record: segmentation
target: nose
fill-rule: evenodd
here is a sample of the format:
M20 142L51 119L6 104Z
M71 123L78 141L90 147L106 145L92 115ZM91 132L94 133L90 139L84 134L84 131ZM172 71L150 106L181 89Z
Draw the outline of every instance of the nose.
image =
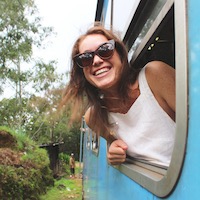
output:
M93 62L93 66L99 66L102 62L103 64L103 59L98 56L99 55L94 55Z

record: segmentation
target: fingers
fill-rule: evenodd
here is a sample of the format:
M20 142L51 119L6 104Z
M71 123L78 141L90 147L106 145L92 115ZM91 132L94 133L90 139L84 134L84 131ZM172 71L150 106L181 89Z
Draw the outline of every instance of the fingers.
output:
M116 141L112 142L108 150L107 155L108 162L113 165L117 165L123 163L125 161L126 157L126 151L128 147L127 147L126 143L125 143L121 140L114 140Z
M118 139L118 140L113 141L110 146L117 147L119 147L123 149L123 150L127 150L128 146L127 145L124 141Z
M126 156L126 154L122 155L119 156L119 155L115 157L112 157L114 156L108 153L107 158L108 158L108 162L112 165L118 165L124 162L125 162Z

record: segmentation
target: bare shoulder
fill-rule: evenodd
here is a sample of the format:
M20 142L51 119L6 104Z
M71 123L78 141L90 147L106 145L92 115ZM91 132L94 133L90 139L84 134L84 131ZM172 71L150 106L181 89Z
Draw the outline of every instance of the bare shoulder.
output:
M148 63L145 67L145 73L147 81L154 95L159 103L163 108L165 111L169 113L169 109L175 111L175 69L167 64L163 62L159 61L153 61Z
M148 75L152 76L156 76L161 75L159 76L168 75L166 76L170 75L170 76L174 74L175 74L175 69L169 65L163 62L159 61L152 61L146 64L146 73L148 77Z
M156 91L156 90L160 90L159 91L165 87L166 87L170 86L175 87L175 69L167 64L163 62L159 61L152 61L147 64L145 70L146 77L149 84L152 89Z

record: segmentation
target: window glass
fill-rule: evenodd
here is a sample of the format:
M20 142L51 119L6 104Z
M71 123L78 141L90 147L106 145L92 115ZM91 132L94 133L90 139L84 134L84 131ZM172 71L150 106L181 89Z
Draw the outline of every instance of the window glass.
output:
M129 60L131 59L136 50L143 40L145 36L146 36L154 22L158 16L158 15L165 4L166 2L166 0L158 0L154 8L153 7L153 12L150 13L147 20L145 21L144 22L142 29L141 29L139 34L133 44L129 52Z

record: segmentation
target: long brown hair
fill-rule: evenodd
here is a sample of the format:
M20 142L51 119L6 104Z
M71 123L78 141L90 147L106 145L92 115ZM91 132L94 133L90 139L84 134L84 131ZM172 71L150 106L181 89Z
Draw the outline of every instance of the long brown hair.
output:
M74 44L72 52L70 81L65 90L62 105L66 105L67 104L71 106L72 115L71 116L72 121L75 119L79 119L85 113L86 109L91 108L90 117L90 121L94 128L96 132L97 132L104 136L108 134L102 132L104 131L108 131L110 126L108 118L108 113L106 108L104 104L104 100L99 97L99 90L89 83L86 79L84 75L83 71L73 60L74 56L79 53L79 46L86 36L94 34L100 34L104 36L109 40L114 39L115 43L115 48L117 52L120 57L122 64L122 70L121 77L119 85L118 92L120 100L124 101L128 98L129 94L129 85L135 82L138 74L138 72L131 68L128 62L126 46L123 43L113 31L105 29L101 24L96 24L91 28L84 34L79 37Z

